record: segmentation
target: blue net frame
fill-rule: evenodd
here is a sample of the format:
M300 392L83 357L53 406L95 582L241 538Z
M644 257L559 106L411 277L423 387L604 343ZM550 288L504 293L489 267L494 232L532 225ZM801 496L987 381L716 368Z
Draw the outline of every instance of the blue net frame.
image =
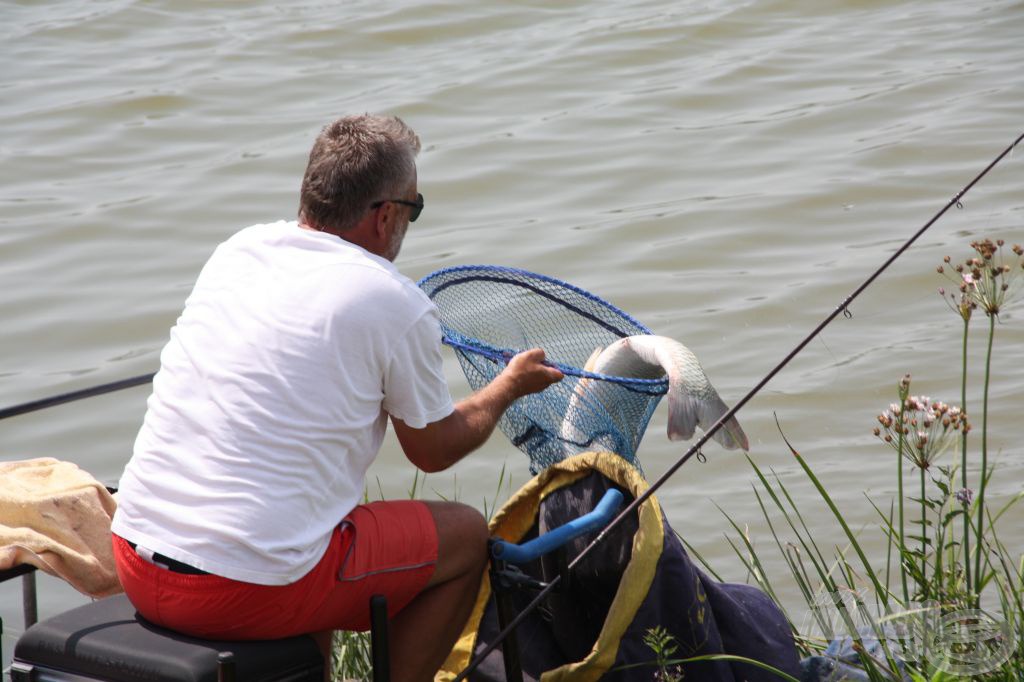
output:
M444 343L452 347L473 391L491 382L515 353L534 347L544 348L548 361L565 373L565 379L542 392L518 399L505 413L498 426L513 444L529 456L533 474L572 455L591 450L613 451L640 469L636 454L644 432L659 401L668 389L667 379L644 379L597 374L581 369L595 349L602 348L623 337L651 333L649 329L623 311L591 293L554 278L519 269L489 265L468 265L442 269L425 276L418 284L439 308Z

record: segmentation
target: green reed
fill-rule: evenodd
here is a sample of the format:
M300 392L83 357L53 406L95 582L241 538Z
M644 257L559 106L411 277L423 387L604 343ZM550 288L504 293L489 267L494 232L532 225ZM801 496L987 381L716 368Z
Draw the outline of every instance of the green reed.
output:
M999 539L996 522L1024 497L1021 491L993 515L987 493L993 467L988 458L989 400L992 376L995 322L1021 279L1023 249L1018 245L1004 251L1004 241L972 241L973 256L955 264L948 256L937 270L957 285L953 291L939 290L947 304L963 321L960 407L911 393L911 376L903 376L897 387L897 400L879 415L873 433L896 453L897 500L886 511L869 498L887 546L884 561L869 558L861 541L808 462L783 438L807 480L811 483L841 532L842 546L836 544L827 558L804 521L805 512L795 503L781 477L770 469L766 472L748 457L757 480L754 492L773 539L809 611L811 623L825 634L825 641L811 636L787 612L797 643L806 655L815 655L835 635L850 634L864 671L870 681L910 678L916 682L962 679L1024 680L1024 555L1011 552ZM967 439L972 427L965 409L970 374L967 349L972 311L982 309L988 320L981 394L980 447L975 461ZM741 544L729 542L755 581L775 599L778 579L770 580L748 536L740 532ZM908 465L917 472L919 497L905 496L904 475ZM947 625L970 634L968 641L943 640ZM936 462L948 450L959 450L959 462L947 467ZM870 654L864 642L872 634L886 645ZM795 540L784 539L778 522L780 518ZM917 514L907 514L904 497L917 506ZM833 609L838 625L821 606ZM741 527L730 518L735 531Z

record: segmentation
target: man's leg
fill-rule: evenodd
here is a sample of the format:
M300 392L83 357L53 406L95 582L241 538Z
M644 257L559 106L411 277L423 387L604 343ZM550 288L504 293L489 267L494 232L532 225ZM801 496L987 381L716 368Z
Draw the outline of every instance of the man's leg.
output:
M482 574L487 562L488 527L482 515L473 508L459 503L443 502L425 502L433 516L438 536L438 557L434 573L426 588L392 619L390 624L391 668L393 679L397 682L430 680L444 661L461 632L475 603Z
M317 632L310 633L318 647L325 660L323 682L330 682L333 674L333 640L334 630L326 630Z

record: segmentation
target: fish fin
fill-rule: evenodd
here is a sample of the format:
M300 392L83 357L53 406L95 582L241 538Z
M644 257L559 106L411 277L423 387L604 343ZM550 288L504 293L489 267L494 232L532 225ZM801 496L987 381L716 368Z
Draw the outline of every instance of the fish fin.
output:
M717 441L725 448L731 450L740 449L745 452L749 450L749 443L746 435L743 431L734 415L728 419L714 435L713 438Z
M729 420L725 422L717 435L722 434L723 436L728 435L733 444L731 446L720 439L724 447L728 449L734 449L738 448L747 453L750 448L748 438L736 419L734 415Z
M675 395L669 394L669 418L668 433L670 440L686 440L692 437L697 425L706 431L729 409L717 394L702 398L692 395ZM748 439L734 416L728 419L711 437L727 449L733 450L738 448L747 451L749 447Z
M671 441L687 440L693 437L699 419L699 403L695 396L684 394L670 390L668 397L669 408L668 429L668 436Z
M593 372L596 365L598 357L600 356L604 349L601 346L595 349L586 362L582 370L589 372Z
M716 431L712 438L721 444L724 448L733 450L738 448L747 451L749 447L747 438L735 417L732 416ZM719 418L727 412L729 408L716 394L702 403L702 412L699 424L705 430L709 429Z

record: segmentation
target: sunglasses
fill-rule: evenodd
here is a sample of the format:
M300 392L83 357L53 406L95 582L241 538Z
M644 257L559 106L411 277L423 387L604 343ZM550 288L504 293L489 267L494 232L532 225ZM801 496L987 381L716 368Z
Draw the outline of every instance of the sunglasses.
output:
M409 218L410 222L415 222L420 215L424 207L424 198L422 194L418 192L416 201L411 201L400 199L387 199L378 201L371 204L371 208L375 209L389 202L408 206L412 208Z

